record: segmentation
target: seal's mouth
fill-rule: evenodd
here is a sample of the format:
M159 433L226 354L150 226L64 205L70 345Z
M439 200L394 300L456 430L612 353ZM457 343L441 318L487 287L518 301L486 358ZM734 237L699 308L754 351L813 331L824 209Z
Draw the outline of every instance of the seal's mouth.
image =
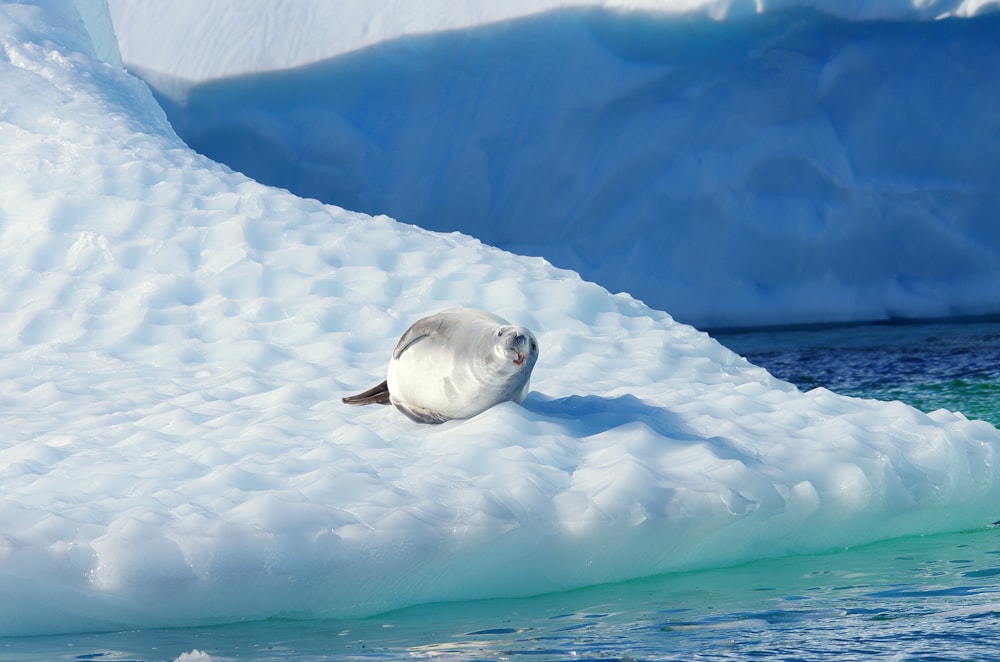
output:
M510 340L506 347L506 351L514 353L513 364L523 371L527 363L527 360L532 356L534 349L534 343L524 333L516 333Z

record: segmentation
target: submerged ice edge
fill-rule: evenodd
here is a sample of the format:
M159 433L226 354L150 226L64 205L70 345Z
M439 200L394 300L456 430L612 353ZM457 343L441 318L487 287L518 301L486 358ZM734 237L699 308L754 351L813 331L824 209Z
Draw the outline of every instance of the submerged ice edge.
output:
M802 393L671 317L537 260L502 252L460 235L441 235L304 200L258 184L189 150L175 137L145 88L127 73L94 58L79 22L48 6L0 5L0 98L11 99L0 135L11 167L0 170L0 272L8 286L0 291L0 585L0 635L224 622L276 616L365 614L421 602L530 594L777 554L820 550L898 535L954 530L993 521L1000 483L992 472L1000 431L944 411L926 415L901 404L854 400L821 389ZM338 398L383 372L393 344L412 319L455 303L483 307L537 331L541 353L526 404L503 403L468 421L420 427L390 408L344 407Z

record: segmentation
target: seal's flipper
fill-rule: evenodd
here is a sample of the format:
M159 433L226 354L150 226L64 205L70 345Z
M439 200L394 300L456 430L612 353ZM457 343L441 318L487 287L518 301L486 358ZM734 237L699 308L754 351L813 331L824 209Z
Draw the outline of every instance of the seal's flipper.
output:
M441 315L437 315L419 320L409 327L398 342L393 352L393 358L398 359L403 352L416 343L428 337L432 337L439 332L444 324Z
M356 395L342 398L342 402L346 404L356 405L379 404L385 405L390 404L390 395L387 384L387 380L374 387Z
M409 406L396 402L395 406L410 419L418 423L433 424L439 424L452 419L432 410Z

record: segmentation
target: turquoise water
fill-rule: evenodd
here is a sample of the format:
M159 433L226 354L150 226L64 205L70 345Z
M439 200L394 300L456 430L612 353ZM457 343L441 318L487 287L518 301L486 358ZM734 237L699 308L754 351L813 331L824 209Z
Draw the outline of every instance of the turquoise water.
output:
M215 627L0 640L0 660L170 660L196 649L220 659L273 660L449 660L723 660L770 659L793 660L895 660L1000 659L1000 528L985 527L941 536L898 539L828 554L771 559L736 567L676 574L525 599L425 605L365 619L309 621L275 620ZM805 388L822 385L843 393L902 400L929 411L944 406L1000 425L1000 323L879 326L725 336L722 341L778 375Z

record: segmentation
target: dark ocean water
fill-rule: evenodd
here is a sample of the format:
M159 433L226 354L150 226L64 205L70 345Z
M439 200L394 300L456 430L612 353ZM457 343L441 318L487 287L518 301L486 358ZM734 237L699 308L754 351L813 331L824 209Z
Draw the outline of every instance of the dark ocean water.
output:
M718 336L721 342L777 376L795 384L805 391L821 385L841 394L889 400L900 400L925 411L947 408L1000 426L1000 321L964 323L906 324L869 325L793 331L764 331L740 333Z

